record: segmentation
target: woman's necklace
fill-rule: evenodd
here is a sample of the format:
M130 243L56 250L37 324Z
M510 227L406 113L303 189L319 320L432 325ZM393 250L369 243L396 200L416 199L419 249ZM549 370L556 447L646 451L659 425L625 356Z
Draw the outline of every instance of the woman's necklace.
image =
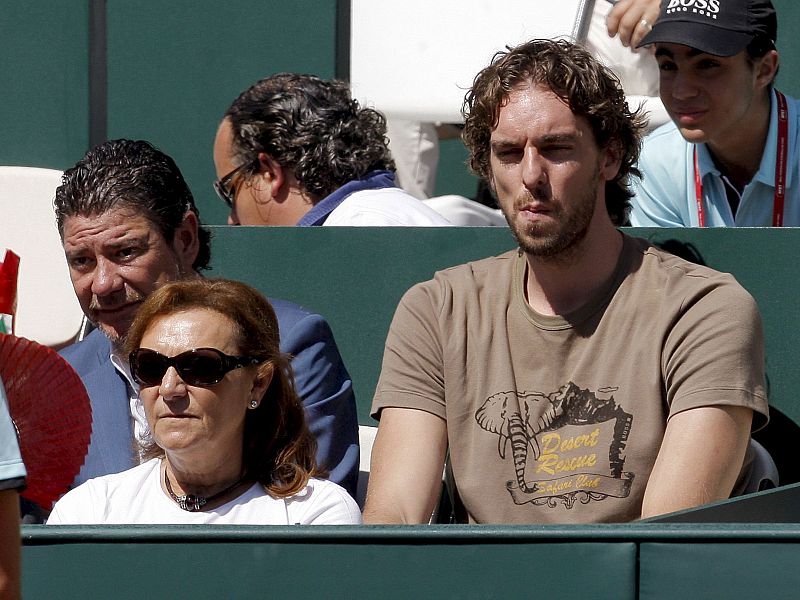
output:
M164 471L164 478L165 486L169 495L172 499L182 509L189 512L196 512L201 510L204 505L220 498L227 494L242 484L247 477L244 475L232 484L221 491L207 497L190 494L178 496L173 491L167 472L166 465Z

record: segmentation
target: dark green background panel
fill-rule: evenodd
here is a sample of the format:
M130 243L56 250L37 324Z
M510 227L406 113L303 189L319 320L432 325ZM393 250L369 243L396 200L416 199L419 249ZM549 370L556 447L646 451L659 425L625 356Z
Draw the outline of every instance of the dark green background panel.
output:
M64 169L77 161L84 153L88 144L88 2L69 0L35 0L20 2L4 0L0 12L0 131L0 164Z
M23 526L23 591L27 600L46 598L326 598L456 598L520 598L570 600L688 599L795 598L799 580L800 532L795 525L706 524L676 525L636 523L613 525L441 526L316 526L304 527L205 526L123 526L53 527L34 525Z
M475 198L478 185L478 178L469 172L466 163L468 153L462 141L457 138L453 139L440 141L440 158L437 173L436 185L434 195L458 194L470 198Z
M800 594L800 543L716 543L642 543L640 547L639 563L640 575L640 599L645 600L751 600L761 598L771 600L796 600Z
M487 546L477 543L455 544L407 537L400 543L351 543L328 543L298 538L289 543L193 543L187 540L158 543L86 543L24 547L24 597L28 599L59 598L112 598L119 600L149 598L200 599L255 598L394 599L423 598L439 599L554 598L561 600L633 600L635 596L635 545L631 543L585 543L570 541L528 544L509 542ZM38 572L41 577L27 575Z
M215 176L212 157L212 145L217 126L224 112L238 94L260 78L281 71L306 72L329 78L335 74L335 2L328 0L273 1L243 0L224 2L217 0L147 0L128 2L111 0L108 4L108 138L126 137L149 140L174 158L186 177L206 223L226 223L227 212L212 190L211 183Z
M778 41L777 45L781 58L781 64L776 87L795 97L800 97L800 38L797 34L798 27L800 27L800 3L795 0L772 0L778 16Z

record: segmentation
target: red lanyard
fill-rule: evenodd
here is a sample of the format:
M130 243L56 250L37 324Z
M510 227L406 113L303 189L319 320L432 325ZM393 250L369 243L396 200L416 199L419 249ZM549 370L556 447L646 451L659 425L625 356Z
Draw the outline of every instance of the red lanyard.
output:
M778 109L778 138L776 152L775 181L775 188L772 221L772 227L781 227L783 223L788 147L788 114L786 98L782 93L776 90L776 94ZM693 155L694 167L695 192L699 227L705 227L705 212L702 199L702 184L700 174L697 146L695 145Z

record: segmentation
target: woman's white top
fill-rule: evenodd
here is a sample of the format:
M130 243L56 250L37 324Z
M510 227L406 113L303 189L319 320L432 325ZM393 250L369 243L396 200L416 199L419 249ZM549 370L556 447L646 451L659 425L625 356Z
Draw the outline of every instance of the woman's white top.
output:
M161 489L161 460L156 458L123 472L91 479L65 494L55 505L46 524L213 524L262 525L361 524L361 514L356 503L342 487L330 481L312 478L303 491L288 498L277 499L267 494L261 484L256 483L240 496L221 506L207 511L190 512L183 510Z

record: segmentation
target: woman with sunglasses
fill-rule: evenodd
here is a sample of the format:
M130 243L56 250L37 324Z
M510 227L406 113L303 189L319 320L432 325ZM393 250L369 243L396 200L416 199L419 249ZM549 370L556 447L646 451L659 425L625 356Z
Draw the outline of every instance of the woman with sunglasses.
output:
M140 385L140 393L151 434L144 456L149 459L128 471L93 479L67 493L54 507L47 524L360 524L361 516L355 501L340 486L319 477L323 474L315 462L315 442L306 426L302 404L296 393L288 357L280 353L278 327L273 308L261 294L245 284L224 280L195 279L163 285L143 303L129 332L125 348L130 354L131 375Z

